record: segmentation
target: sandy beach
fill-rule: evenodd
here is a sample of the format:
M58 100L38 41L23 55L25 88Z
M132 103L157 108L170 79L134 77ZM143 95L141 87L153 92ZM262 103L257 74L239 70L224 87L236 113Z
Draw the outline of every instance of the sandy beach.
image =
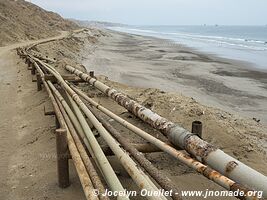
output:
M251 64L240 61L225 59L212 55L204 54L192 49L168 40L145 36L122 33L108 30L109 37L102 37L96 47L91 45L85 47L83 54L83 63L89 70L93 70L98 74L106 75L109 79L133 86L148 88L157 88L166 91L180 93L188 97L192 97L202 104L222 109L246 118L254 119L259 122L267 125L267 72L254 68Z
M146 2L85 2L57 1L53 3L46 1L0 0L0 149L1 156L0 167L0 199L7 200L84 200L122 200L115 195L122 192L137 194L128 198L132 200L154 199L197 200L201 199L216 200L252 199L244 197L239 191L255 199L267 198L267 132L267 72L256 68L253 64L266 70L267 41L265 25L256 26L262 17L253 22L252 13L247 20L247 8L252 11L255 4L259 15L265 14L264 6L259 3L250 5L240 1L233 10L235 3L224 2L219 6L213 2L189 2L188 7L180 1ZM217 9L221 9L222 19L230 18L229 22L234 23L235 19L230 14L246 20L238 25L221 25L216 17ZM140 193L144 190L158 192L165 188L167 193L175 192L176 196L158 197L150 197ZM192 125L194 121L202 122L201 137L192 134ZM204 20L197 23L187 21L191 16L194 21L198 12L199 20L206 15L217 21ZM81 16L88 19L106 19L110 22L96 21L80 21ZM104 190L115 194L109 198L104 198L100 195ZM68 18L61 17L61 11L69 13ZM251 19L253 26L242 26ZM116 15L121 23L114 23L113 20ZM217 52L218 55L208 54L202 52ZM77 91L76 87L83 91L84 95ZM226 59L218 56L223 56L237 60ZM246 12L239 15L241 8ZM103 120L98 119L101 111ZM113 27L112 31L103 27ZM177 25L182 22L189 25ZM167 25L173 21L175 25ZM129 16L133 19L127 22ZM224 10L230 5L231 9ZM183 17L176 16L184 13ZM150 36L168 38L163 39Z
M154 38L104 31L89 30L85 32L75 34L60 41L55 41L38 45L35 50L59 61L56 68L62 73L68 73L60 67L62 60L76 66L75 62L84 64L88 70L95 70L98 79L122 92L166 118L190 130L192 121L199 120L203 122L203 139L217 146L225 152L251 167L264 174L267 173L266 164L267 140L264 122L256 110L263 106L266 93L264 82L265 73L250 70L239 63L201 54L190 49L179 45L174 45L168 41ZM3 69L10 65L10 69L2 79L1 93L7 97L2 99L1 110L8 111L10 115L4 116L6 125L1 126L1 131L13 133L2 136L1 145L4 157L7 161L2 167L2 173L8 175L3 180L3 186L0 192L5 195L5 199L28 199L28 195L36 199L84 199L83 191L72 163L70 172L71 186L65 190L58 188L57 184L56 169L54 125L54 117L43 116L43 105L48 109L52 108L45 91L37 92L35 83L30 82L32 77L25 64L15 55L15 51L9 51L1 56ZM202 176L184 164L163 152L144 154L158 169L172 180L180 191L185 190L195 190L199 191L212 190L224 190L220 186ZM163 135L138 119L96 89L85 84L79 86L98 102L123 118L161 140L167 141ZM113 155L109 159L119 178L127 190L139 190L136 186L118 160ZM114 121L109 119L111 124L132 143L144 143L144 140ZM238 115L237 104L241 108L254 108L248 118ZM261 118L260 123L253 120L251 116ZM6 148L8 144L13 144L9 152ZM138 196L130 199L139 200L144 198ZM220 199L236 199L231 196ZM97 139L106 146L101 137ZM214 200L218 197L210 197L206 199ZM198 196L186 199L199 199ZM14 97L15 102L7 100ZM15 124L13 119L18 119Z

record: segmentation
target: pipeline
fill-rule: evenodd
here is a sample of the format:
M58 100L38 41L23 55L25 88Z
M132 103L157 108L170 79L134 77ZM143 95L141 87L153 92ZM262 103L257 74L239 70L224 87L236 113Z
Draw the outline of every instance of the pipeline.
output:
M162 152L162 150L153 145L149 144L150 143L146 143L142 144L144 143L139 144L131 143L131 147L132 146L140 152L143 153L147 153ZM106 145L102 145L101 147L103 151L106 154L104 155L110 156L114 155L114 154L111 149L107 146Z
M129 98L125 94L121 93L110 87L81 71L76 69L72 66L66 65L65 69L78 76L92 85L110 97L122 106L145 122L149 124L154 128L159 130L168 137L169 141L175 145L185 150L200 161L210 166L222 174L245 186L250 187L258 191L263 191L264 197L267 198L267 177L232 157L227 154L213 145L201 139L197 136L192 134L191 132L172 122L164 118Z
M42 81L51 100L55 113L60 124L62 128L64 128L67 132L67 140L70 152L70 153L74 159L73 159L75 167L76 167L78 175L80 179L85 195L87 200L98 200L98 199L94 194L94 189L91 181L84 165L73 140L67 127L65 123L64 119L56 101L49 87L45 81L43 77L45 77L42 75L44 75L40 68L39 68L37 64L37 69L41 76L42 80Z
M59 108L71 133L77 147L80 153L82 159L84 163L91 180L95 188L98 189L99 193L99 199L102 200L109 200L109 197L103 195L105 192L105 188L98 175L93 164L92 163L86 151L83 146L75 129L73 123L74 125L76 121L72 122L73 120L73 116L75 114L68 112L70 110L65 109L61 102L62 102L60 96L58 96L55 94L55 90L57 93L57 90L52 83L48 81L48 83L51 89L54 93L56 97L56 100L58 103ZM72 117L70 117L68 116L72 116Z
M232 185L231 189L238 188L238 187L235 187L239 185L235 183L235 184ZM208 176L209 173L208 172L206 176ZM250 198L245 198L245 199L250 199ZM210 170L207 170L207 172ZM213 175L216 175L216 174L213 174ZM165 144L165 143L164 143ZM157 146L158 146L158 145ZM217 175L218 175L218 174Z
M97 130L98 130L100 134L104 139L106 142L110 147L114 153L119 159L121 163L132 178L140 189L146 189L149 191L155 191L155 193L158 189L150 179L141 169L137 168L136 164L134 162L120 147L119 143L117 143L114 139L106 130L90 111L80 99L78 96L68 85L61 77L55 69L47 64L44 66L57 78L59 83L73 99L89 119ZM160 197L156 196L147 196L148 199L154 200L166 199L165 197L161 196Z
M91 200L98 200L98 198L95 194L93 185L91 179L90 179L83 162L81 156L78 151L74 141L67 127L65 121L64 123L64 127L66 127L67 132L67 136L68 146L74 163L79 177L83 187L86 198L86 199Z
M90 153L96 161L96 162L109 186L113 191L124 191L124 189L116 175L110 164L97 141L89 127L85 119L79 117L81 116L77 115L78 119L81 124L82 128L83 126L84 134L79 128L76 130L80 130L80 134L84 139L84 135L85 133L86 137L86 141L90 143L88 145ZM76 121L71 110L68 105L60 94L57 90L53 88L53 84L51 82L50 87L52 88L54 93L60 101L66 110L73 121ZM78 122L77 122L73 124L77 126Z
M172 191L173 194L172 199L177 200L182 200L182 199L176 187L168 177L160 172L156 167L154 167L152 163L141 153L122 136L120 134L115 128L113 128L111 124L106 120L105 120L101 114L96 112L90 105L89 108L91 111L102 124L110 133L122 146L126 151L130 153L133 158L138 162L140 166L144 168L151 177L166 191Z
M156 187L146 174L142 172L142 170L138 168L131 158L130 158L128 154L123 151L120 147L120 146L104 128L97 120L94 116L93 114L88 114L90 113L84 110L83 110L86 115L92 123L97 130L98 130L100 134L109 146L120 161L122 165L126 170L140 189L146 189L150 191L156 191L157 189ZM167 199L163 197L150 196L152 197L149 197L149 196L146 198L151 199Z
M115 173L106 157L96 139L89 126L84 117L81 113L75 113L77 117L79 122L74 123L78 129L76 129L80 131L78 132L86 145L92 156L95 160L107 183L113 192L114 191L124 191L124 189ZM36 58L32 57L35 61L39 62L39 63L56 77L60 79L61 83L65 83L61 76L54 68L47 64ZM68 110L68 114L72 112L68 105L65 101L57 91L54 91L64 106L64 108ZM76 121L75 117L72 117L72 120ZM81 128L78 126L81 126L83 130L82 132ZM122 196L121 199L124 199ZM128 198L125 197L125 199L128 199ZM79 108L78 111L80 111ZM78 110L73 110L76 111Z
M56 61L57 60L47 57L49 56L44 56L39 53L39 52L32 50L31 49L31 54L35 57L39 59L44 60L47 62L51 63L55 63Z
M241 185L222 175L216 171L205 165L200 162L193 159L186 154L174 148L168 144L163 142L137 127L128 122L112 112L91 99L83 92L72 85L69 86L79 95L87 101L93 106L102 112L122 125L138 135L152 144L156 146L160 149L174 157L181 162L185 164L216 183L228 190L234 191L238 190L243 191L246 195L248 191L252 191L252 189L249 189ZM255 197L247 197L243 198L249 200L254 199L252 200L258 199Z

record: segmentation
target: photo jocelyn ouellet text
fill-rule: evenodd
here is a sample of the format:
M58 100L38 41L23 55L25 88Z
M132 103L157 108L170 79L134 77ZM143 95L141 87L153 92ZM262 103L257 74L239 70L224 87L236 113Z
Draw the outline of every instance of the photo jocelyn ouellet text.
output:
M253 197L262 198L263 196L263 192L261 191L248 191L245 195L245 192L243 191L238 190L234 191L219 191L209 190L207 189L203 191L191 190L193 191L181 191L180 194L183 197L201 197L204 199L211 197L240 197L249 196ZM120 191L111 191L106 189L104 194L100 194L98 190L94 190L94 194L97 196L99 195L111 197L137 197L135 196L150 197L148 196L161 197L161 196L170 197L174 195L174 194L172 190L168 191L161 189L153 191L151 191L144 189L138 192L136 191L130 191L126 190Z

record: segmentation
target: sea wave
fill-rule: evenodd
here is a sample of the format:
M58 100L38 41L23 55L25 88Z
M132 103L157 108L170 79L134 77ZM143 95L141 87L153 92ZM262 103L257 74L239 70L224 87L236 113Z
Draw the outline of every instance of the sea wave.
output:
M267 41L251 39L247 38L243 38L225 37L221 36L205 35L193 34L178 32L169 32L155 31L143 29L134 28L120 27L113 27L117 30L124 31L132 33L140 33L151 34L154 36L167 36L167 38L172 39L177 39L196 40L202 42L207 42L219 45L228 46L235 48L244 49L246 49L258 51L266 51L267 49Z

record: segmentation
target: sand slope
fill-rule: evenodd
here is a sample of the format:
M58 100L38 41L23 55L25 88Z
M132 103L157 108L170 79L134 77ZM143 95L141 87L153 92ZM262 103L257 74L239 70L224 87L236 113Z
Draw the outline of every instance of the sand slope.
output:
M142 43L134 46L129 44L137 44L133 35L122 35L129 40L121 40L121 35L113 35L109 33L104 34L92 42L83 42L88 39L87 34L91 35L95 34L89 31L76 34L73 39L67 38L59 42L55 42L39 45L35 48L45 55L60 59L64 59L64 55L60 54L59 51L64 51L65 56L71 55L74 60L76 58L72 48L67 45L71 40L75 44L74 40L83 45L75 45L75 48L82 48L84 44L87 45L85 49L88 57L81 57L80 49L76 55L77 60L90 58L92 63L86 67L90 70L96 67L109 75L110 79L119 75L120 80L129 81L127 85L105 79L103 76L97 77L107 84L125 93L142 104L150 108L165 117L190 130L192 121L197 120L201 120L204 125L204 139L216 145L229 154L264 174L266 174L266 152L267 146L266 127L252 119L247 119L225 111L199 103L194 98L188 97L176 92L169 92L157 89L149 88L144 83L152 84L156 87L162 83L161 81L156 82L152 82L151 75L157 74L163 62L166 68L171 69L167 62L165 63L161 60L157 60L158 54L166 54L167 48L165 49L157 43L160 47L148 47L153 45L151 39L140 37L138 42ZM145 155L156 167L173 180L179 189L188 190L224 190L211 181L203 177L165 153L153 153ZM87 92L103 105L109 108L120 116L155 136L164 140L165 138L159 133L133 116L97 90L87 85L80 84ZM120 179L127 189L136 189L135 185L129 178L116 158L111 157L112 166L120 173ZM111 120L111 123L130 141L134 143L140 143L144 142L143 140L118 124ZM199 57L203 57L201 62L211 62L208 58L204 59L204 55L195 55L199 62ZM130 71L142 77L139 80L137 76L131 76ZM168 51L176 51L177 48L168 47ZM188 51L188 59L192 57L193 52ZM159 65L151 65L150 61L153 63L157 62ZM172 53L178 56L185 53ZM137 84L144 87L132 87ZM219 199L214 196L207 199ZM146 72L145 76L142 76L141 72ZM116 75L116 69L121 71ZM157 58L147 59L148 56ZM220 67L223 62L216 64ZM223 199L235 199L233 198L220 198ZM117 36L120 40L114 40ZM132 198L138 200L143 198ZM187 198L190 199L199 199L197 198ZM38 165L43 163L38 162ZM101 138L98 139L103 142Z
M35 5L30 3L23 0L1 0L0 3L0 46L23 40L32 40L37 39L54 36L59 34L59 31L77 29L78 25L70 21L64 19L59 15L55 13L47 11Z

